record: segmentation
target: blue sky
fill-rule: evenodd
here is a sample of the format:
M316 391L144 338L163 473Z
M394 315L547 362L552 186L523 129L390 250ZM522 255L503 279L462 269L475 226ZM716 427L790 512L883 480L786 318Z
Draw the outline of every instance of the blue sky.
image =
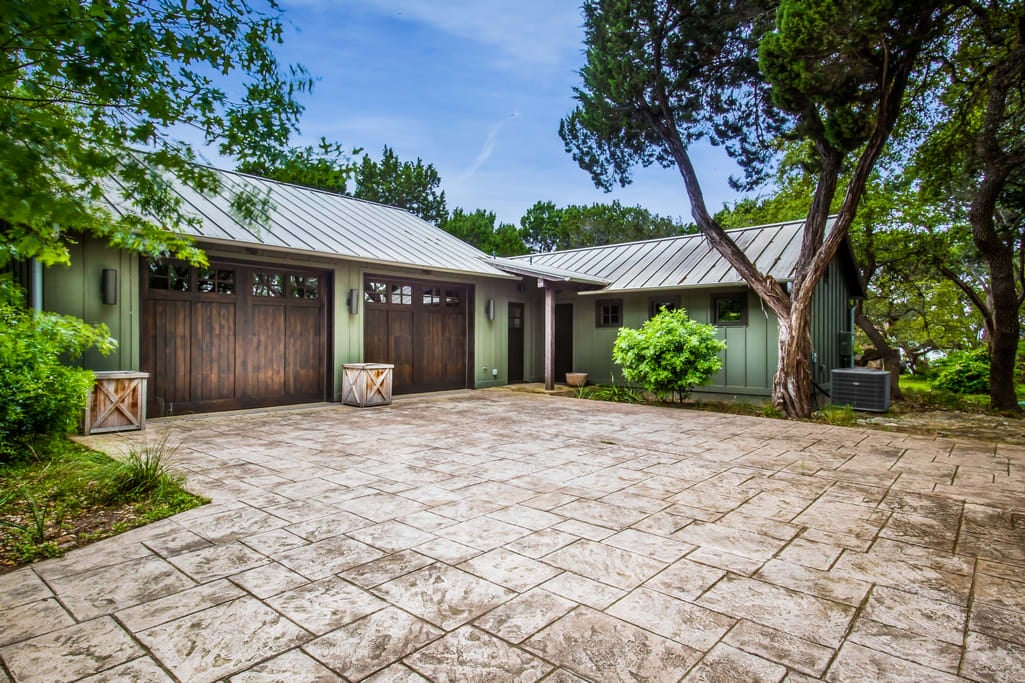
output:
M569 0L440 0L283 0L287 33L279 55L283 63L302 62L318 80L311 95L303 100L302 143L313 143L323 136L351 147L361 147L377 158L386 143L404 160L422 159L438 169L449 208L494 210L500 221L515 223L534 202L547 199L559 205L613 201L641 205L659 214L690 220L690 206L675 168L637 170L634 184L607 194L595 188L590 178L565 151L557 132L560 119L573 109L572 90L583 62L581 17L577 3ZM693 151L711 210L738 198L728 187L727 178L737 167L718 150L707 148Z

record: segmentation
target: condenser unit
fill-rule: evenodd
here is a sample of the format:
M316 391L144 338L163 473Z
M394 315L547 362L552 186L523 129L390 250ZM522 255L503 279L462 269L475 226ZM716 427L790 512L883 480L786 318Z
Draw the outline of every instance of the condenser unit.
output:
M890 386L891 376L888 371L865 368L839 368L832 371L831 388L831 404L836 405L850 405L856 410L878 412L886 412L890 406Z

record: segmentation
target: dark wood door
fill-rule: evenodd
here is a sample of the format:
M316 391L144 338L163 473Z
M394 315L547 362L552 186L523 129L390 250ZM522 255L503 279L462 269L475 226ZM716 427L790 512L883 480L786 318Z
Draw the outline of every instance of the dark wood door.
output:
M556 382L565 382L565 373L573 371L573 303L555 304L555 322L554 333L555 337L554 378Z
M524 304L511 302L508 306L508 361L507 374L509 383L524 381Z
M364 362L393 363L393 393L397 394L469 387L468 367L472 367L469 330L472 325L472 285L409 280L386 276L367 275L364 284Z
M203 269L172 263L143 263L141 359L142 370L150 373L147 401L149 414L157 416L326 400L327 388L327 316L330 288L328 273L269 266L215 262Z

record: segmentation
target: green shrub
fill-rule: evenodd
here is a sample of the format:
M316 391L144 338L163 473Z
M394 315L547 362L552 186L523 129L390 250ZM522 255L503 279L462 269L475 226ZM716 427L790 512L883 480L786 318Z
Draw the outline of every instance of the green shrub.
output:
M61 362L61 358L76 359L85 349L95 346L102 352L109 352L115 345L105 326L91 326L75 318L27 310L18 303L14 286L3 280L0 284L0 463L31 444L67 434L77 426L93 382L93 374L85 370L69 367Z
M170 446L166 437L155 443L143 445L132 449L124 459L113 464L110 476L109 496L113 500L124 498L136 498L157 492L175 485L181 485L183 479L181 475L171 471L170 467L178 446Z
M662 400L671 395L676 395L682 400L694 387L707 383L722 365L718 355L725 347L725 342L717 340L715 326L695 322L688 318L685 309L670 311L663 309L660 313L644 323L640 329L620 328L613 350L613 361L620 365L627 380L639 384Z
M954 351L933 363L936 375L932 382L934 388L959 395L970 394L984 394L989 392L990 361L988 351L984 348L977 348L960 351Z

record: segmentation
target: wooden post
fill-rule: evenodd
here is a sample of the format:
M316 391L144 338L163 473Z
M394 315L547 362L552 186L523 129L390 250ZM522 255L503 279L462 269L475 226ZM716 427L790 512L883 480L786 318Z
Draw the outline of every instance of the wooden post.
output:
M555 322L555 291L550 283L545 283L545 313L544 317L545 347L545 389L549 391L554 390L555 379L554 374L555 338L554 328Z

